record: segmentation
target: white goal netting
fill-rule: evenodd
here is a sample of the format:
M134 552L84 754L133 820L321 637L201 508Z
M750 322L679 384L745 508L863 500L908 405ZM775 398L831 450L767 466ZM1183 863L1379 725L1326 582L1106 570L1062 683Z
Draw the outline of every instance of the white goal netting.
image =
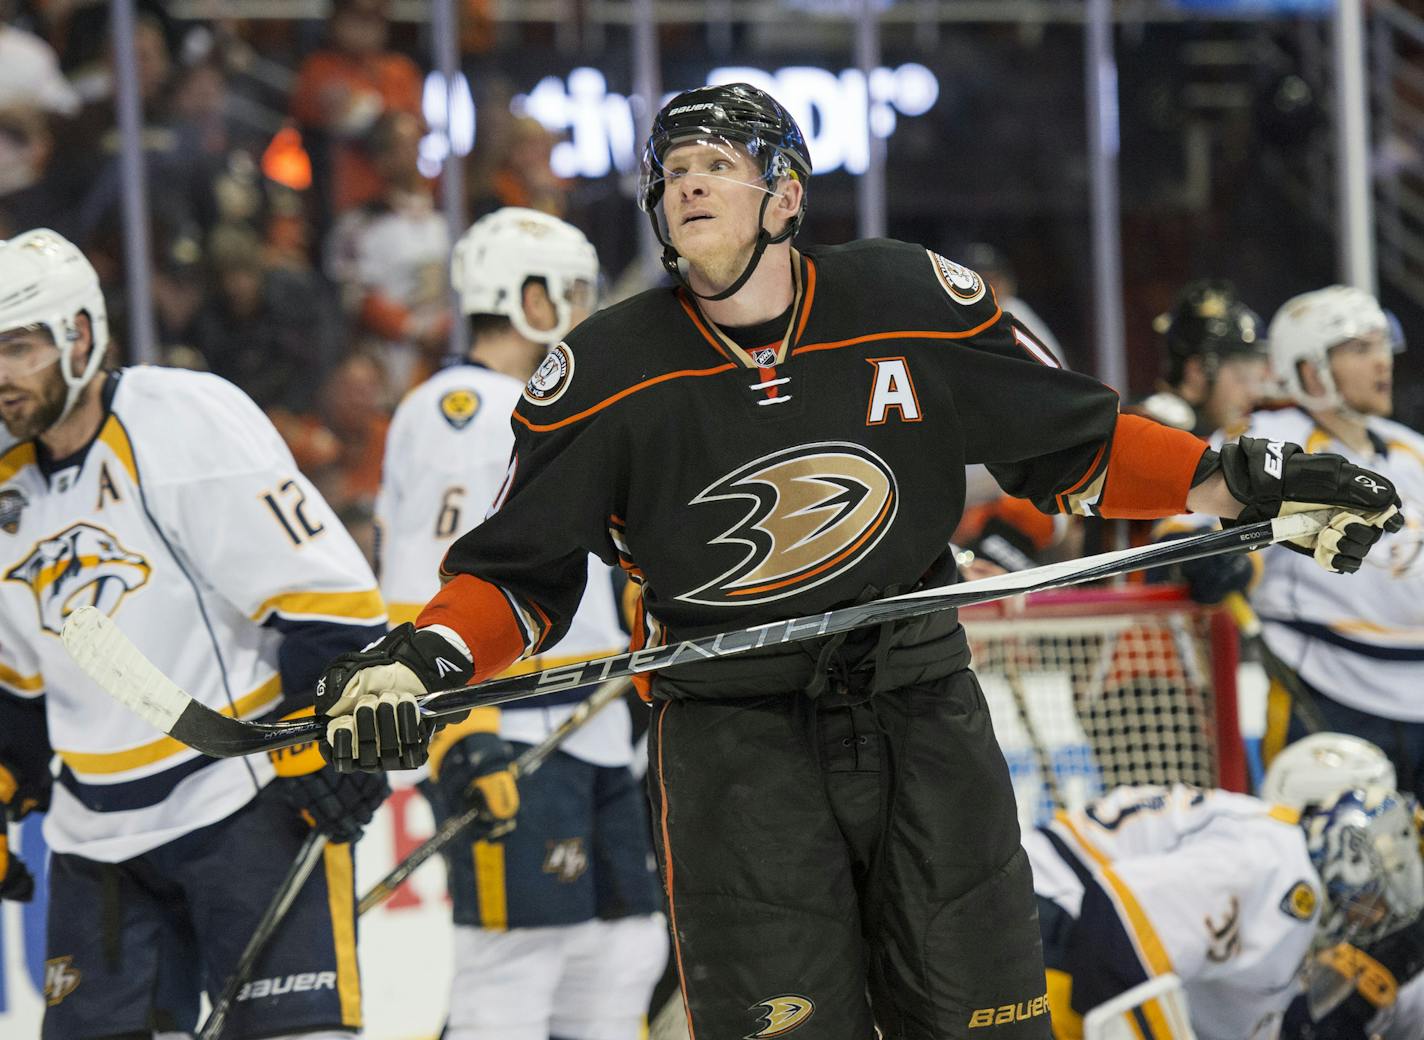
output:
M979 677L1012 775L1023 825L1045 822L1056 808L1077 807L1104 790L1120 784L1180 782L1242 789L1245 770L1235 718L1236 637L1226 618L1183 599L1173 588L1134 586L1117 589L1052 592L1029 597L1026 602L968 609L962 615L973 649L973 666Z

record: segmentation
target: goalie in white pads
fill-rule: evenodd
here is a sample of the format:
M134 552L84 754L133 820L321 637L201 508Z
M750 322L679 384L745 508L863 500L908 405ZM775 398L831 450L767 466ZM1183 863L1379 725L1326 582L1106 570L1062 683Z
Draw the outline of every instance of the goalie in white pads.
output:
M1175 972L1184 985L1195 1033L1203 1040L1272 1040L1280 1034L1284 1014L1309 978L1310 954L1346 942L1365 947L1414 921L1424 909L1424 873L1412 799L1382 787L1346 790L1324 804L1299 811L1242 795L1177 786L1118 788L1081 811L1059 814L1049 826L1026 833L1044 943L1054 1035L1061 1040L1083 1036L1081 1015L1151 978ZM1144 1018L1144 1035L1160 1040L1174 1035Z
M518 804L517 828L501 841L453 842L447 861L456 927L455 964L446 1040L637 1040L653 986L662 972L667 946L640 787L631 774L631 726L627 705L616 702L574 733L537 773L520 782L517 801L491 793L514 750L536 743L567 717L589 691L581 690L484 710L439 732L431 746L429 795L440 819L463 810L475 782L492 813L508 816ZM510 413L545 353L593 307L599 268L595 249L575 227L537 211L506 207L481 219L456 243L451 278L471 327L471 347L466 362L446 369L407 395L390 426L379 507L381 579L394 621L412 621L439 586L439 565L451 541L480 522L506 480L513 443ZM565 638L518 665L523 672L618 652L627 641L619 626L609 568L590 557L587 591Z
M333 651L359 647L385 631L385 613L373 576L335 516L308 482L261 411L241 391L215 376L147 367L104 371L108 320L96 273L75 245L41 229L0 244L0 419L16 442L0 459L0 761L0 801L20 812L51 797L51 745L60 762L44 831L50 850L44 1040L130 1039L195 1029L201 992L218 995L314 821L333 841L232 1010L224 1037L353 1036L361 1018L350 845L387 791L384 776L338 776L315 752L283 753L278 760L205 758L153 729L92 684L63 650L58 635L67 613L83 604L105 610L142 652L205 704L249 720L308 707L323 662ZM0 896L24 898L26 886L0 842Z

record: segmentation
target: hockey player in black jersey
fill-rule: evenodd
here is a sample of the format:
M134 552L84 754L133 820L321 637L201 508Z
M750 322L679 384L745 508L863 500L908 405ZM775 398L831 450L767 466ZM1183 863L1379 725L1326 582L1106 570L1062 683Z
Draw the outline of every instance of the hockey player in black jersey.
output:
M1213 453L1191 435L1119 412L1117 394L1089 377L1065 371L997 302L978 274L915 245L875 240L801 254L791 244L806 203L810 162L800 128L771 96L741 83L679 94L658 114L645 156L642 195L678 287L652 290L589 318L552 349L514 410L515 452L490 517L454 544L442 566L446 583L415 623L328 667L316 708L330 720L326 751L344 769L418 765L426 752L412 697L437 685L454 652L480 681L558 639L582 594L587 551L622 566L642 590L635 643L649 645L796 616L955 578L947 543L963 507L965 463L985 462L1004 488L1047 511L1143 518L1194 509L1253 521L1319 501L1344 507L1309 549L1329 568L1351 571L1397 512L1389 483L1336 460L1258 441ZM650 796L675 952L694 1038L854 1038L1047 1038L1050 1029L1033 895L1007 770L955 616L948 613L667 670L651 680Z

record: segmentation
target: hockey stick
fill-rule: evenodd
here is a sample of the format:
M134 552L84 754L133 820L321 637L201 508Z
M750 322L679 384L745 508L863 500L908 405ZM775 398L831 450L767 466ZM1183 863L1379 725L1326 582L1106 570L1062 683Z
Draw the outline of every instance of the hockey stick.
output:
M825 636L867 625L900 620L1025 593L1112 577L1130 571L1168 565L1228 552L1248 550L1318 532L1335 510L1318 510L1136 548L1115 551L945 587L931 588L821 613L462 687L429 692L419 701L423 715L437 716L588 685L689 662L722 658L746 651ZM270 723L244 722L197 702L145 659L109 617L97 608L86 606L74 610L65 621L61 640L80 668L104 690L164 732L209 756L230 757L262 752L319 739L328 720L309 718Z
M413 850L382 879L362 896L357 907L358 916L385 902L410 875L480 818L481 806L474 806L450 818L429 838ZM632 685L626 678L603 683L589 698L579 704L569 717L539 743L528 748L517 757L510 770L516 780L529 776L538 770L546 759L569 737L608 705L621 698Z
M199 1032L199 1040L218 1040L239 991L252 972L262 954L325 850L328 839L320 832L314 829L306 838L283 881L253 932L221 994Z

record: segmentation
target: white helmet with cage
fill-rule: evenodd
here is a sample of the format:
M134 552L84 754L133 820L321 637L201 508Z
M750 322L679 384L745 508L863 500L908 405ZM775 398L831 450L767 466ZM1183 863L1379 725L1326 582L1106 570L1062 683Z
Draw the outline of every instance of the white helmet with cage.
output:
M581 231L571 224L539 211L518 207L504 207L479 219L463 234L453 249L450 282L459 295L463 314L496 314L508 317L518 332L531 341L553 345L562 339L573 325L573 302L579 292L586 292L589 309L594 306L599 270L597 251ZM528 323L523 306L523 288L530 278L542 279L555 309L556 325L550 330L537 330Z
M1362 948L1415 921L1424 910L1424 862L1421 857L1416 805L1412 797L1381 787L1347 789L1320 807L1308 809L1302 819L1310 858L1325 888L1325 902L1317 934L1317 947L1325 948L1345 941Z
M35 326L44 327L58 348L61 372L67 386L66 402L57 422L67 416L84 388L100 370L109 345L107 310L96 271L79 248L56 232L48 229L34 229L0 242L0 333ZM82 312L88 315L93 343L82 371L74 372L71 357L80 336L77 316Z
M1369 741L1344 733L1322 732L1310 735L1288 746L1275 756L1266 772L1260 795L1263 800L1300 809L1310 804L1320 804L1334 798L1343 790L1375 786L1394 789L1396 784L1396 772L1391 762L1381 749Z
M1309 409L1338 409L1344 405L1332 376L1329 361L1329 349L1349 341L1374 335L1383 335L1394 350L1403 347L1397 329L1374 296L1361 289L1340 284L1294 296L1279 308L1269 324L1267 337L1273 373L1284 394ZM1313 363L1324 389L1322 395L1313 395L1306 390L1301 380L1299 366L1302 361Z

